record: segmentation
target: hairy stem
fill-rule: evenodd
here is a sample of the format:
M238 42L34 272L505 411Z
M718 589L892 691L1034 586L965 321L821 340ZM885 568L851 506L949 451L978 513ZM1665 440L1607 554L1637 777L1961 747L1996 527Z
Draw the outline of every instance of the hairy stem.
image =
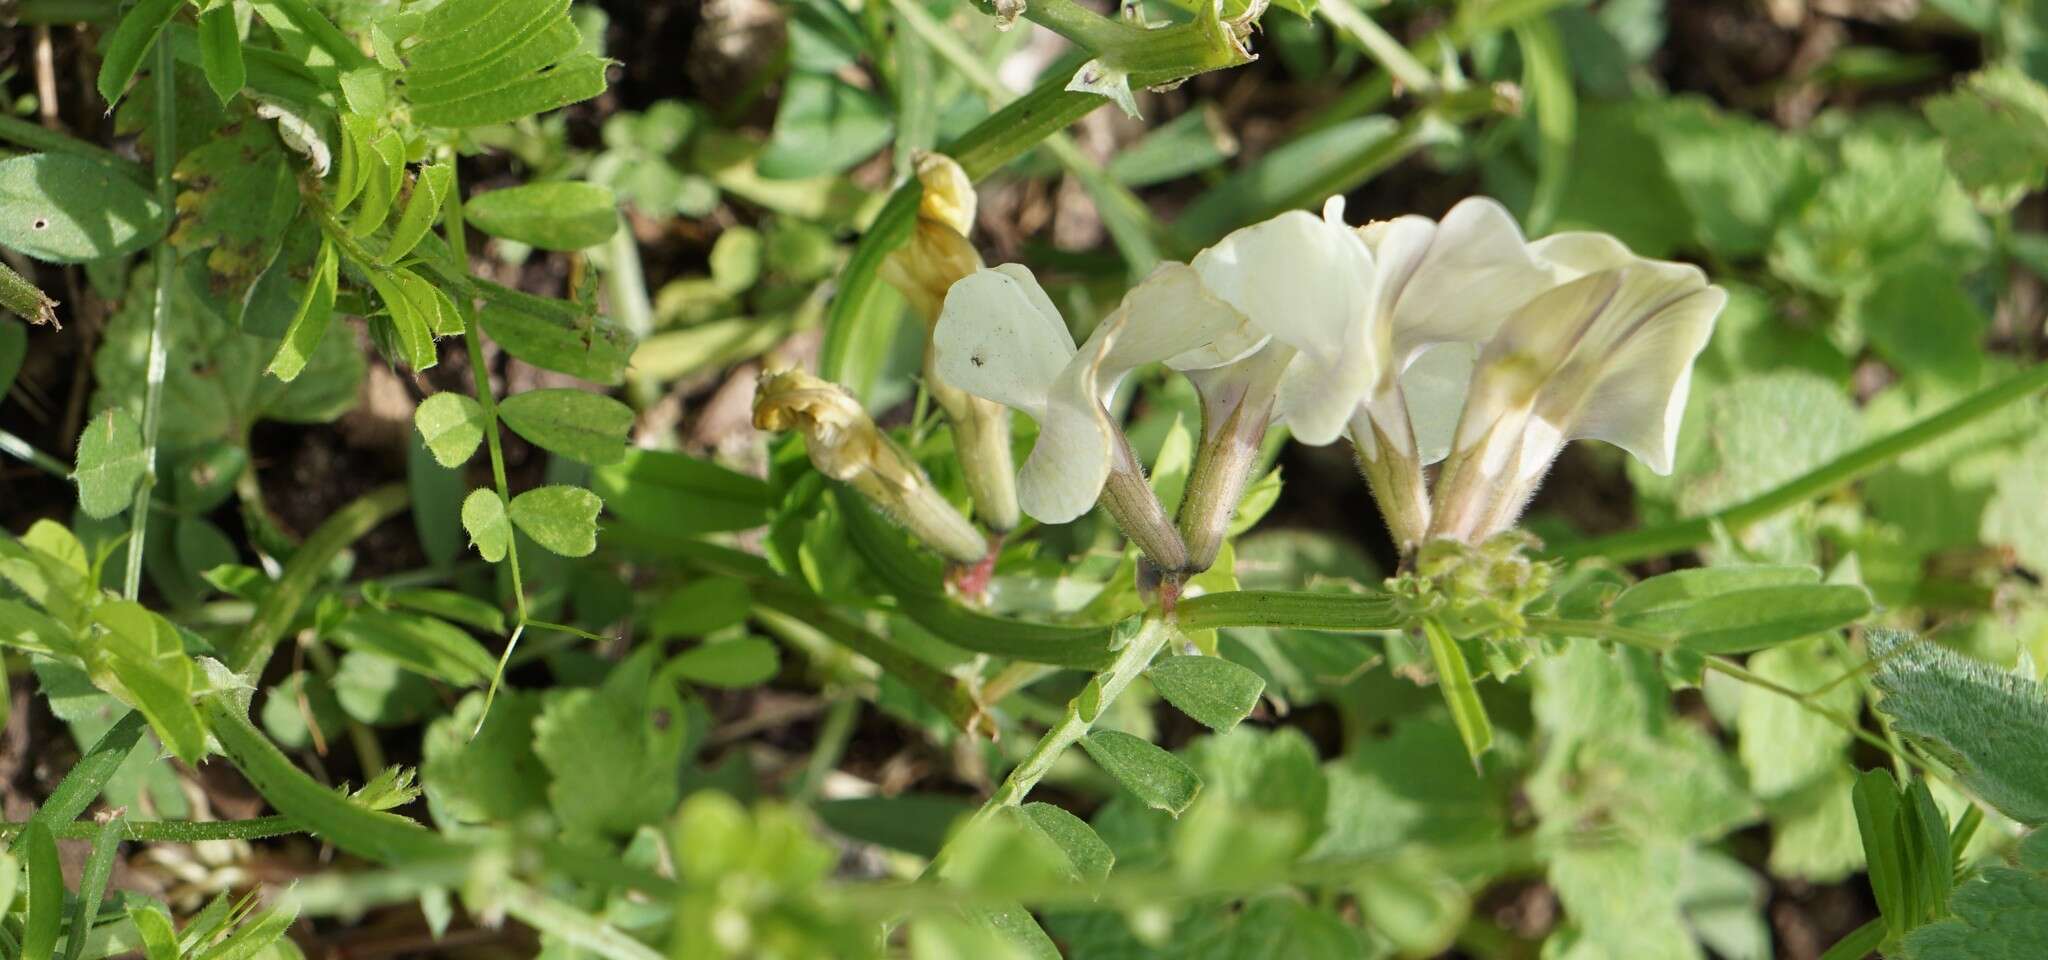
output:
M1019 806L1060 757L1070 747L1087 735L1095 721L1150 664L1180 630L1172 621L1149 618L1118 652L1110 665L1095 676L1081 694L1069 702L1059 722L1046 731L1023 760L1009 774L973 817L978 822L996 814L1001 808ZM947 851L942 848L927 872L943 875Z
M167 331L176 262L175 252L167 236L156 244L152 252L155 293L150 331L142 423L145 468L131 507L130 532L122 595L131 600L138 598L148 527L150 498L157 480L156 463L162 412L162 395L167 366ZM174 174L176 158L176 100L172 46L167 39L156 44L156 63L153 71L156 90L154 171L159 202L166 218L173 215L176 197Z
M476 397L484 416L484 431L494 486L499 497L509 506L512 498L510 490L500 434L497 405L491 386L474 299L466 294L456 300L463 322L464 345L469 357ZM451 266L467 278L469 271L459 172L452 176L445 203L444 228L454 262ZM505 559L514 597L517 623L524 624L528 618L527 602L521 575L516 542L508 540ZM445 161L455 170L456 157L450 152Z

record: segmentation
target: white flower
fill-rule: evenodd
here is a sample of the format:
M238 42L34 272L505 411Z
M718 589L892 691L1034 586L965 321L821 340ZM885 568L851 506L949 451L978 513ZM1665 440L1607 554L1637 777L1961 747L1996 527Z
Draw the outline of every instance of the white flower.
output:
M940 376L962 389L1021 411L1038 421L1040 432L1034 449L1019 472L1019 501L1024 512L1046 523L1067 523L1093 508L1126 441L1104 408L1125 375L1138 367L1208 348L1218 339L1247 343L1246 318L1207 290L1188 265L1167 262L1138 284L1077 351L1065 321L1028 269L1014 263L982 270L959 281L948 293L934 335L935 366Z
M1192 268L1208 291L1251 321L1242 332L1171 358L1168 364L1184 371L1213 369L1242 360L1249 367L1268 369L1277 364L1284 369L1275 388L1276 414L1302 442L1320 446L1338 438L1352 409L1376 387L1380 368L1380 346L1368 323L1375 286L1374 257L1358 234L1335 221L1300 211L1292 211L1237 230L1193 258Z
M1569 232L1534 242L1528 249L1562 281L1516 310L1480 351L1449 456L1438 484L1439 506L1431 533L1476 542L1510 525L1564 444L1575 439L1599 439L1623 448L1661 475L1670 472L1693 363L1705 345L1727 296L1694 266L1637 257L1612 236Z
M1495 200L1475 196L1457 203L1440 222L1414 215L1367 224L1357 230L1376 257L1378 269L1372 325L1383 346L1379 386L1362 409L1352 432L1364 458L1380 454L1370 426L1400 447L1395 454L1429 463L1444 458L1476 344L1492 336L1511 312L1557 282L1552 269L1533 256L1511 214ZM1326 218L1342 219L1342 197L1326 205Z

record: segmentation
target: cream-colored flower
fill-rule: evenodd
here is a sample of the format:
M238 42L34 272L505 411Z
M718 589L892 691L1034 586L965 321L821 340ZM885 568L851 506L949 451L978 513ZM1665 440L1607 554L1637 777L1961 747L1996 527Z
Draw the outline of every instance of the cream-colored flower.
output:
M1127 442L1104 408L1123 378L1133 369L1206 348L1220 338L1245 339L1246 318L1209 292L1190 266L1167 262L1136 286L1078 350L1063 318L1028 269L1011 263L979 272L957 283L948 295L934 335L936 368L941 377L969 392L1026 413L1040 424L1038 441L1019 473L1019 498L1024 512L1046 523L1063 523L1078 518L1096 504L1115 464L1128 459Z
M1317 445L1333 442L1342 431L1351 411L1377 386L1381 349L1368 324L1376 281L1374 257L1358 234L1338 222L1301 211L1291 211L1233 232L1195 256L1190 265L1208 291L1251 321L1239 331L1170 358L1169 365L1184 371L1211 370L1209 382L1243 381L1250 403L1264 399L1255 390L1272 389L1276 417L1288 425L1298 440ZM1225 372L1219 368L1241 363L1242 370ZM1278 378L1265 375L1277 367Z
M800 370L764 374L758 385L754 408L754 426L764 431L796 431L804 437L807 454L820 473L851 486L937 552L956 562L972 564L985 557L989 545L971 523L939 494L921 468L896 443L880 431L852 395L842 387Z
M1706 343L1727 295L1694 266L1638 257L1610 235L1568 232L1529 244L1530 252L1562 281L1516 310L1479 352L1450 451L1437 485L1437 509L1430 533L1475 543L1511 525L1564 444L1575 439L1599 439L1623 448L1661 475L1670 472L1693 364Z
M1474 345L1490 338L1513 311L1558 282L1553 270L1531 252L1511 214L1495 200L1475 196L1455 204L1439 222L1414 214L1358 227L1358 233L1375 255L1378 271L1371 325L1383 358L1377 388L1358 413L1370 419L1378 434L1398 444L1395 455L1418 456L1424 464L1443 459L1465 386L1459 363L1468 369ZM1377 457L1380 446L1354 421L1353 435L1363 457ZM1341 221L1343 198L1332 198L1324 216Z

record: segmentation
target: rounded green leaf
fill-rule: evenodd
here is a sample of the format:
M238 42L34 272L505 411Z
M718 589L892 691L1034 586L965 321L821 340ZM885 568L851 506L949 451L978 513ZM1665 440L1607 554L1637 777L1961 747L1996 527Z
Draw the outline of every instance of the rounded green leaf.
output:
M0 160L0 247L15 249L36 259L58 263L76 263L123 255L142 248L158 238L165 228L162 206L144 187L110 164L70 154L34 154Z
M589 464L601 466L618 462L625 457L627 436L635 416L630 408L609 396L573 389L560 388L530 391L507 397L500 405L500 413L505 423L527 440L552 453Z
M93 419L79 439L74 477L79 487L80 506L88 516L100 519L111 517L130 507L136 484L150 465L139 426L131 415L116 406L103 411Z
M574 251L604 243L619 225L613 193L603 186L573 181L556 181L529 184L485 193L469 201L464 210L471 223L489 234L547 250Z
M566 485L549 485L516 496L510 505L509 514L513 523L542 547L554 553L569 557L582 557L594 552L596 545L596 518L602 507L602 499L587 489Z
M1082 740L1082 746L1091 758L1147 805L1167 812L1177 817L1193 803L1202 786L1202 779L1186 762L1165 750L1141 738L1120 731L1102 730L1090 734Z
M486 560L494 563L503 559L509 548L512 532L505 503L493 489L479 488L470 493L463 502L461 510L462 523L481 556Z
M1252 670L1220 657L1200 656L1175 656L1161 659L1148 670L1147 677L1162 696L1185 714L1217 732L1226 732L1235 727L1256 706L1265 681Z
M471 457L484 439L485 419L481 406L468 395L442 391L427 397L415 411L414 420L424 443L439 464L448 468L458 467Z

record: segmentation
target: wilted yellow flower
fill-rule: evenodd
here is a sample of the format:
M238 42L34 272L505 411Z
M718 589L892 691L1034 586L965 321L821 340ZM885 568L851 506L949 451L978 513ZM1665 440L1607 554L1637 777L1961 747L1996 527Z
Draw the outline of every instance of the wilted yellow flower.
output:
M971 229L978 201L971 180L956 162L941 153L924 153L917 159L917 174L923 190L916 223L908 240L884 260L879 274L902 293L930 330L937 320L948 291L957 282L981 269L984 263L966 236ZM991 528L1004 532L1014 527L1019 519L1008 412L999 404L978 398L952 385L939 375L928 338L924 364L925 387L942 411L954 432L955 446L978 514Z
M879 430L854 397L842 387L799 370L765 374L758 383L753 422L758 430L801 433L810 460L822 474L851 486L931 548L951 560L965 564L977 563L987 554L988 544L974 526L940 495L922 469L897 444Z

